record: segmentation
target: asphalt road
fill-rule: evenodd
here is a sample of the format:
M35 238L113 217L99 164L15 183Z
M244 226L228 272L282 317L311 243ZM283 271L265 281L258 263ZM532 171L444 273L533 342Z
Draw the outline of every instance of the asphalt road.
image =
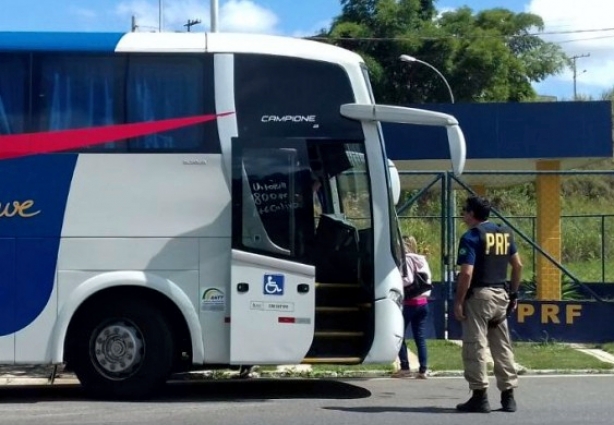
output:
M423 380L383 378L334 380L266 379L193 382L169 385L156 399L139 402L117 402L89 400L79 386L70 385L43 387L6 386L0 388L0 424L80 424L107 424L158 425L181 424L286 425L341 424L364 425L380 424L471 425L486 424L490 425L515 423L543 425L612 424L614 416L614 376L608 375L576 376L522 377L517 395L519 411L515 413L493 412L489 414L463 414L454 411L454 406L468 398L469 393L463 378L434 378ZM499 393L495 390L489 394L492 408L499 408Z

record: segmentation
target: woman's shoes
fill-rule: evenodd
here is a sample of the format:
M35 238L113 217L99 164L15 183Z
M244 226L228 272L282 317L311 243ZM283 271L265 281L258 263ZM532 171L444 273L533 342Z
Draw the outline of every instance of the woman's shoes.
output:
M391 376L391 377L396 378L408 378L412 376L412 374L410 370L400 369L398 371L394 372Z
M392 374L391 377L396 378L408 378L413 377L416 379L428 379L427 373L425 372L419 372L414 375L410 370L400 369Z

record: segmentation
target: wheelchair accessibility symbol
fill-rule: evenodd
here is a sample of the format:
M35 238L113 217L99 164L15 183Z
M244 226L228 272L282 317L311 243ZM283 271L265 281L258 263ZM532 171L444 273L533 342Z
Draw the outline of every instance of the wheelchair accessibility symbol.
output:
M278 275L264 274L264 282L263 291L265 295L284 295L284 275Z

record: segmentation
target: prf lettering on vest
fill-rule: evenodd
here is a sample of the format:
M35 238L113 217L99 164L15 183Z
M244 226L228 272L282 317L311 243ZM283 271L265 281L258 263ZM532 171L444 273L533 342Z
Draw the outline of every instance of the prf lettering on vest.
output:
M582 305L566 304L568 305L562 306L565 309L563 313L560 306L556 304L546 304L536 305L519 303L517 310L517 319L518 323L524 323L527 318L536 315L536 307L540 309L540 320L541 324L546 324L550 323L557 324L561 324L563 320L566 325L574 325L574 319L582 316Z
M510 243L509 242L509 233L486 233L486 255L506 255L508 252ZM491 251L494 246L494 252Z

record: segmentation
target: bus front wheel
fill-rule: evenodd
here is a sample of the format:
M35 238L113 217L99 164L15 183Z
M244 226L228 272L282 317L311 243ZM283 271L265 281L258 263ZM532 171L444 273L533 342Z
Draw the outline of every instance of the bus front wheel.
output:
M170 325L160 310L154 304L143 301L103 303L84 317L78 329L74 344L73 369L84 388L93 396L106 398L141 398L146 397L162 386L170 374L173 360L173 340Z

